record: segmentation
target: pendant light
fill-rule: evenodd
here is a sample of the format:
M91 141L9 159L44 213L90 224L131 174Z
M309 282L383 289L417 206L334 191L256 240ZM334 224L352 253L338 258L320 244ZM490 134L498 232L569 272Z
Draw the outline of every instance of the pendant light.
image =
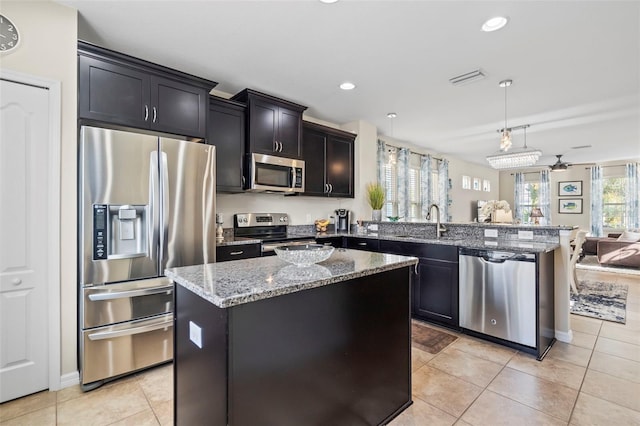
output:
M505 120L505 124L503 129L501 129L500 150L504 152L508 151L512 147L511 132L507 125L507 89L512 83L512 79L508 79L499 82L499 86L505 89L504 92L505 101L504 102L505 106L504 110Z
M527 147L526 134L526 129L531 125L525 124L511 129L512 131L516 130L523 129L524 133L524 146L513 150L509 152L500 151L496 154L486 157L487 160L494 169L506 169L532 166L537 163L538 159L542 154L541 150Z

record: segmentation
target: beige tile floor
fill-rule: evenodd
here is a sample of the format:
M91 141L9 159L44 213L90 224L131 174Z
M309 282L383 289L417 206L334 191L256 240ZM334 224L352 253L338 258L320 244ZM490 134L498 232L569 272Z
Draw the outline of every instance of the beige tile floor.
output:
M392 422L393 426L416 425L608 425L640 425L640 277L629 275L619 275L589 271L577 271L580 279L616 281L629 284L627 307L627 323L623 325L579 316L571 317L575 338L571 344L557 342L543 362L536 361L533 356L463 335L436 356L413 347L412 379L414 404ZM82 393L77 386L54 392L42 392L0 405L0 425L172 425L172 366L167 364L111 383L88 393Z

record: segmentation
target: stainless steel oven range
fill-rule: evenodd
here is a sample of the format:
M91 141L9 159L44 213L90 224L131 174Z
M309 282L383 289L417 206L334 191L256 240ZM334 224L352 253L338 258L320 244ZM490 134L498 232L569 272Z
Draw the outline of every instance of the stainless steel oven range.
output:
M82 126L80 136L78 197L79 201L78 235L79 241L78 267L79 279L79 363L83 390L93 389L108 379L171 360L173 356L173 283L163 275L164 268L215 262L215 148L205 144L124 131Z
M311 244L315 243L315 239L313 235L307 235L289 234L288 231L289 216L285 213L242 213L234 215L234 235L236 238L243 237L253 239L260 239L262 242L262 256L266 256L275 255L274 247L286 245L298 245Z

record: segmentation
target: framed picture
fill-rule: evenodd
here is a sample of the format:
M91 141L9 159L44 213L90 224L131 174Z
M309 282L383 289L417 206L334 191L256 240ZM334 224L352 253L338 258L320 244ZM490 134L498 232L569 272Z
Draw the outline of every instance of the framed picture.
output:
M473 190L481 191L481 180L478 178L473 178Z
M568 198L566 199L558 199L559 203L558 212L562 214L582 214L583 208L583 198Z
M562 197L563 196L582 196L582 181L565 181L563 182L558 182L558 196Z

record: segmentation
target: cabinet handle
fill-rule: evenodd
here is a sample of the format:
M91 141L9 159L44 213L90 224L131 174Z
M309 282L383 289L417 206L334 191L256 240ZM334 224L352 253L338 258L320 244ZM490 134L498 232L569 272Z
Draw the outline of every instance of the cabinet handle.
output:
M240 255L244 253L243 251L237 251L233 252L231 252L228 254L234 256L236 255Z
M153 123L156 123L157 114L157 110L155 106L153 108Z
M414 266L414 271L416 275L419 275L418 266L417 262Z
M278 142L279 146L279 148L278 152L282 152L283 146L282 142Z
M333 188L332 184L329 184L329 193L332 193L333 192Z
M148 105L145 105L145 110L144 121L146 122L148 119L149 114L149 110Z
M365 246L368 244L365 242L361 242L357 244L360 246Z

